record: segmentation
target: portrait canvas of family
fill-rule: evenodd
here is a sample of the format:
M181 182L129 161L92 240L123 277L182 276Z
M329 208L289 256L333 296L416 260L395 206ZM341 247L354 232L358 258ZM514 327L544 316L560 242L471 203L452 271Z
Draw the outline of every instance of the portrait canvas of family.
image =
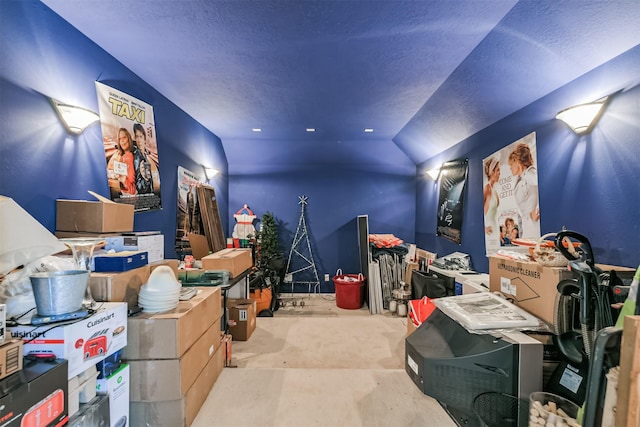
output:
M159 162L153 108L152 106L125 93L96 81L101 126L106 163L106 171L110 192L110 197L114 202L133 204L135 212L162 209L161 202Z
M537 241L540 237L540 215L538 189L538 176L536 154L536 134L533 132L494 153L483 160L484 231L487 255L494 254L505 247L515 247L514 241Z

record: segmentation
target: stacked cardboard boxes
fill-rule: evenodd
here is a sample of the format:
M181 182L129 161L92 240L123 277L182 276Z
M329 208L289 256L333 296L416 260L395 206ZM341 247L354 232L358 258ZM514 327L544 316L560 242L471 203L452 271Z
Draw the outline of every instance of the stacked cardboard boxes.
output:
M179 425L190 426L223 368L225 361L225 355L221 345L220 323L221 311L221 290L215 288L198 288L198 294L189 301L181 301L174 311L163 313L143 313L129 318L128 324L130 345L124 349L122 357L129 365L131 382L130 409L131 425L175 426Z

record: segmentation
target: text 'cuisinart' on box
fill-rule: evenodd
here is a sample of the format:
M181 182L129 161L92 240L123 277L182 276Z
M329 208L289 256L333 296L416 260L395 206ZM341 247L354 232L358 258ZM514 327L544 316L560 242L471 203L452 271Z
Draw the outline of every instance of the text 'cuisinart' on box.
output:
M73 323L53 328L47 324L36 327L32 325L24 325L8 328L13 338L23 340L23 351L25 356L31 354L54 354L56 357L69 360L69 379L79 374L117 350L124 348L127 344L127 303L99 303L97 312L91 316Z

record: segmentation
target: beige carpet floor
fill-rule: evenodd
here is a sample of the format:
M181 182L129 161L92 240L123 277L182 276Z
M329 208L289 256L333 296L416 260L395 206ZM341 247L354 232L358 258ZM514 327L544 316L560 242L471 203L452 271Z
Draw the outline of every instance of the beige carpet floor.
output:
M224 369L192 425L196 427L307 426L357 427L362 426L428 426L447 427L456 425L447 415L437 402L420 392L404 371L404 339L406 332L406 319L386 315L370 315L366 307L359 310L344 310L336 307L335 300L327 295L312 295L296 301L295 307L290 303L276 312L273 318L257 318L257 328L247 342L233 341L233 364L238 367Z

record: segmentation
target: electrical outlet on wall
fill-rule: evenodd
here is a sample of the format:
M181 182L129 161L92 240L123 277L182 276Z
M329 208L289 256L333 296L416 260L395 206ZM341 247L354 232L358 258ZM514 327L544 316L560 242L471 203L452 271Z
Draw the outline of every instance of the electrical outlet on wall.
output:
M330 280L330 276L329 274L325 274L324 278L325 282L328 282Z

